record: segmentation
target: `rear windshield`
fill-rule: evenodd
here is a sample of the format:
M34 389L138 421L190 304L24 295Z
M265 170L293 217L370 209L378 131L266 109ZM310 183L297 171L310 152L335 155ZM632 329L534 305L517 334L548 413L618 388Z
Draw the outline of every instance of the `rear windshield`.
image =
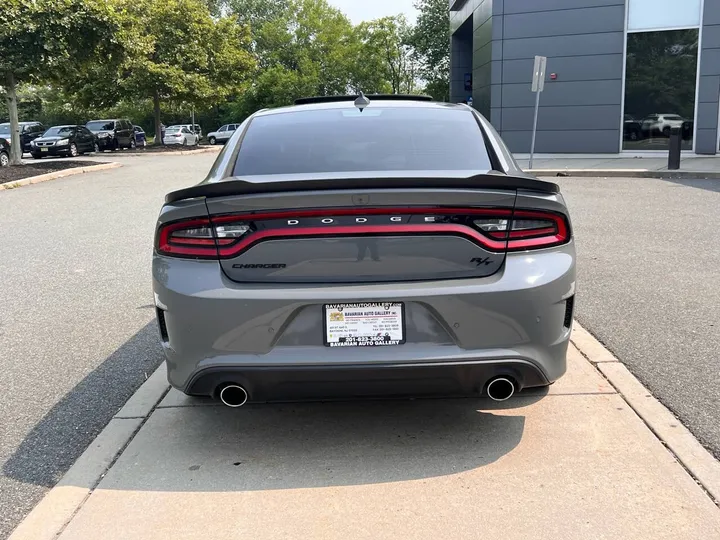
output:
M9 134L10 132L10 124L0 124L0 134Z
M362 113L356 109L329 109L276 114L258 117L252 120L243 139L234 170L234 176L305 173L413 170L490 170L491 166L479 126L470 111L426 108L378 108L366 108Z

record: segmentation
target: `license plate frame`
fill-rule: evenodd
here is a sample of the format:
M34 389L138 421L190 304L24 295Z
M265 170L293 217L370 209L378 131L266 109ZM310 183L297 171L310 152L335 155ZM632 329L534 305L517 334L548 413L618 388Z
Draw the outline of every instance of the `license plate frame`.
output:
M347 347L363 347L396 346L406 344L406 321L405 304L401 302L351 302L349 303L324 304L322 308L323 324L323 342L326 347L340 348ZM354 320L350 321L345 318L348 309L353 313L364 313L360 315L352 315ZM337 313L341 314L342 321L338 319ZM375 315L363 315L372 311ZM331 320L331 314L335 314L335 320ZM387 322L380 320L387 318ZM388 311L387 315L381 314Z

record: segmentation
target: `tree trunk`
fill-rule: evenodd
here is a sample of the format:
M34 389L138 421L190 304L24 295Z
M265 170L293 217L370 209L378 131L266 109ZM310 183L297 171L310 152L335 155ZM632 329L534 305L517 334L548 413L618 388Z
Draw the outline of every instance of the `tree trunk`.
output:
M7 102L11 127L11 140L10 165L20 165L22 162L22 150L20 140L20 136L17 104L16 83L13 72L6 72L6 82Z
M162 135L160 113L160 99L159 92L156 88L153 98L154 112L155 134L154 145L159 145L163 144Z

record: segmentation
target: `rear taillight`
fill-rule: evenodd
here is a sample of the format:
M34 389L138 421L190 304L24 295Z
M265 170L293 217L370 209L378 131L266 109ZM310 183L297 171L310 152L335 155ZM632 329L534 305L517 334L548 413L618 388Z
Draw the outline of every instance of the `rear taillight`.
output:
M174 256L198 258L218 258L218 249L234 243L250 230L250 225L238 223L211 224L209 219L193 219L174 222L163 225L158 232L157 239L157 251L163 254Z
M550 247L566 243L570 237L570 232L566 220L563 216L549 212L537 211L515 210L512 215L512 219L491 218L474 220L475 226L492 238L508 240L507 251L516 251Z
M159 253L171 256L195 258L234 258L260 241L275 239L304 237L411 234L444 234L464 237L491 252L518 251L556 246L568 242L570 238L569 226L564 215L543 211L517 210L490 208L462 208L432 207L384 208L380 207L285 211L262 213L217 216L172 222L162 225L157 234L156 248Z

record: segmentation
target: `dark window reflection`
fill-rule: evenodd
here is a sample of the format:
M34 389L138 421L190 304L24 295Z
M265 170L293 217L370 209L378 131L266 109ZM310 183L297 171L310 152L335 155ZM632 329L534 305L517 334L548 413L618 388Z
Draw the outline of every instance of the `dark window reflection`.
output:
M698 44L698 29L634 33L628 34L623 148L627 150L668 150L670 131L675 127L682 129L682 150L692 150L693 144Z

